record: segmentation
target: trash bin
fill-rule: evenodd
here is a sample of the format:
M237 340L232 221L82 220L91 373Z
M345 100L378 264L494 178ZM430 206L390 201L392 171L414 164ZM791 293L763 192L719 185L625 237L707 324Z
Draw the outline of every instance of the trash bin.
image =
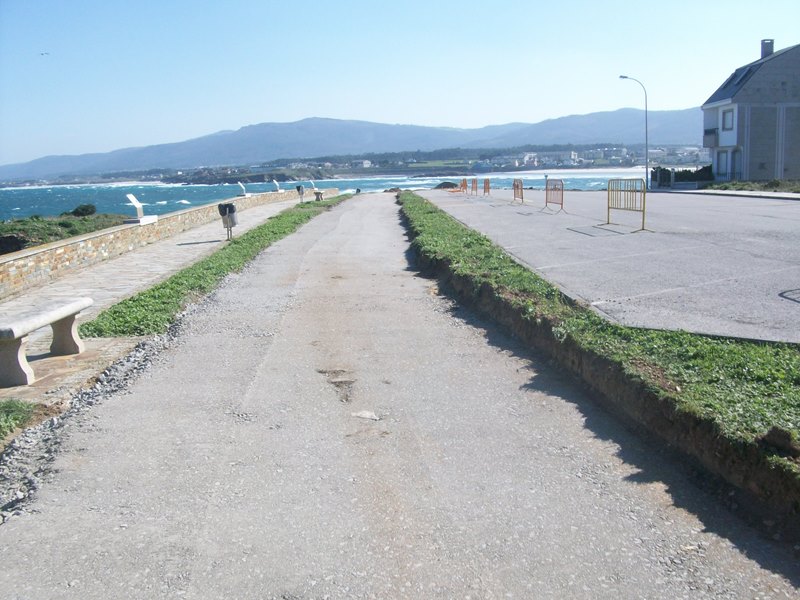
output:
M238 224L238 218L236 212L236 206L232 203L220 203L218 206L218 211L222 218L223 227L227 230L229 240L232 236L232 228Z
M220 203L218 206L218 211L222 218L224 227L231 227L238 224L238 219L236 213L236 206L232 203Z

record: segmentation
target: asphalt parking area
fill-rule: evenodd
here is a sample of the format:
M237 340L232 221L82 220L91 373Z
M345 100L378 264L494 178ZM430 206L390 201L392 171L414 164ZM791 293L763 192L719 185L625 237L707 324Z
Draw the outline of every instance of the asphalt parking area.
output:
M564 211L545 208L544 191L525 190L525 203L512 203L512 190L493 191L491 196L472 196L439 190L425 190L420 193L469 227L479 231L571 296L585 301L608 318L630 326L691 331L706 334L800 343L800 201L789 199L653 192L647 193L645 230L641 232L641 213L614 210L611 215L612 225L607 225L607 192L564 191Z

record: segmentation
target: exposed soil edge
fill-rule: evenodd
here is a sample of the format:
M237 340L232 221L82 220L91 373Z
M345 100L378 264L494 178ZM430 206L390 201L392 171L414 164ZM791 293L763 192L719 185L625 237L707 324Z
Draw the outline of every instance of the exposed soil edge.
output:
M787 468L780 468L768 462L768 456L757 443L745 443L722 436L713 420L678 409L677 401L664 390L654 390L638 377L624 371L622 365L594 352L581 348L570 338L561 341L553 333L553 324L546 319L534 320L527 318L491 285L476 283L471 277L455 274L448 261L422 254L418 246L412 243L411 247L421 272L437 277L441 289L447 289L461 302L502 327L509 334L527 345L552 357L565 369L580 378L605 408L631 425L660 440L741 491L740 501L757 517L774 521L783 539L800 540L800 478ZM401 219L412 241L416 234L401 209Z

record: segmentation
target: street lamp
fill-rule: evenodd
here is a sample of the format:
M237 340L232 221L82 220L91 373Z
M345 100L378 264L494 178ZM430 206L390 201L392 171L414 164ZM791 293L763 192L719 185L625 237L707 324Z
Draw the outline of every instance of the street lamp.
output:
M650 178L649 163L649 151L648 126L647 92L645 86L637 79L624 75L619 75L620 79L628 79L634 81L640 85L644 91L645 105L645 143L646 175L645 179L646 185L646 190L650 188L649 182Z

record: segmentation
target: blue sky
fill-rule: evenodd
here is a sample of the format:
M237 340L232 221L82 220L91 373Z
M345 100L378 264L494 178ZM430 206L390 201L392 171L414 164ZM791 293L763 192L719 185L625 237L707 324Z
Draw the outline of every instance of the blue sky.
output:
M618 0L554 2L511 0L497 3L441 0L363 1L191 0L0 0L0 164L20 162L51 154L78 154L178 141L261 122L287 122L313 116L435 126L474 127L512 122L533 122L569 115L644 106L641 87L617 77L625 73L645 83L651 111L699 107L735 68L759 58L761 38L774 38L776 50L800 43L800 4L797 0L632 2Z

